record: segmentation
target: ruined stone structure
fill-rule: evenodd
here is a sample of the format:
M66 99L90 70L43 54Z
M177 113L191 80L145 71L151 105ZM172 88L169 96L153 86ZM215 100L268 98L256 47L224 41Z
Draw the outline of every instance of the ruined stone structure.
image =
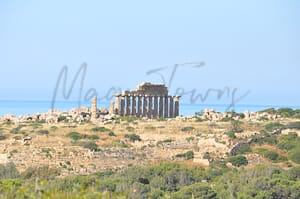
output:
M146 82L147 83L142 83L138 86L136 90L130 91L123 91L122 94L116 94L115 96L114 113L123 116L131 116L153 118L174 118L179 115L179 102L180 96L169 96L167 87L163 84L153 84Z
M91 116L92 119L96 119L97 117L97 99L95 98L93 98L92 101Z

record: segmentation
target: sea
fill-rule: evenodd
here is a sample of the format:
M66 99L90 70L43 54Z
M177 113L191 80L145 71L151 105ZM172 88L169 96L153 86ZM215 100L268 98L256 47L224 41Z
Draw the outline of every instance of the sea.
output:
M25 115L29 115L37 113L43 113L48 111L52 109L52 107L56 110L68 111L73 108L76 108L80 106L84 106L91 107L91 102L66 101L57 101L52 105L52 101L32 101L26 100L28 101L10 100L0 100L0 117L7 114L11 114L17 116ZM300 109L300 106L280 105L255 105L235 104L233 107L228 104L197 104L185 103L181 102L179 106L180 106L180 115L184 116L195 115L196 112L200 112L206 109L213 109L219 112L234 111L240 113L242 113L247 110L253 112L260 111L269 108L287 108ZM111 102L105 101L101 101L97 103L98 108L108 108L110 103Z

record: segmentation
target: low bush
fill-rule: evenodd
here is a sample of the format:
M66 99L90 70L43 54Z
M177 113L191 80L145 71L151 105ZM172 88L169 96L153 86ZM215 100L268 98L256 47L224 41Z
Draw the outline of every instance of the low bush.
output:
M131 116L126 116L118 118L122 121L131 122L133 122L139 119L139 118Z
M178 154L174 157L180 158L184 158L185 160L189 160L194 158L194 152L192 151L187 151L187 152L180 154Z
M222 118L221 121L222 122L228 122L234 120L232 118L224 117L226 118Z
M43 166L41 167L35 168L31 167L25 170L21 175L21 176L26 179L39 177L37 178L41 179L45 179L50 180L48 179L53 179L58 176L60 175L60 170L56 168L50 168L47 166Z
M285 125L282 124L277 122L271 122L273 123L269 123L265 125L265 129L270 132L271 132L277 129L282 129L280 130L285 129Z
M91 129L93 132L107 132L111 130L104 127L95 127Z
M240 147L239 152L239 154L245 154L251 152L252 152L250 145L251 144L244 144L244 145Z
M234 156L229 158L228 161L233 165L239 167L243 165L247 165L248 163L247 158L245 156L237 155L239 156Z
M129 146L129 145L123 142L121 142L113 141L112 144L112 146L117 147L124 148L128 148Z
M168 119L161 117L156 120L158 121L166 121Z
M289 152L288 155L289 159L290 159L294 162L298 164L300 164L300 146L298 146L296 147Z
M231 131L236 133L243 132L243 129L241 128L242 122L238 120L231 120L230 132Z
M234 132L228 132L224 133L230 138L233 139L237 138L236 137Z
M48 135L49 133L49 131L47 130L40 129L42 130L38 130L37 132L42 135Z
M99 150L98 145L94 142L78 142L77 145L82 146L84 148L86 148L92 151L100 151L100 148Z
M145 130L156 130L156 127L152 126L147 126L146 125Z
M174 199L183 199L200 198L208 198L206 199L213 198L217 198L217 193L213 190L209 184L205 183L201 182L203 183L198 183L183 187L178 191L172 194L171 197Z
M274 135L270 135L272 134L265 132L267 131L262 130L260 135L256 135L252 136L252 138L251 143L256 144L262 145L263 144L276 145L278 142L278 136Z
M67 136L74 140L75 141L82 139L96 140L100 138L96 135L91 135L81 134L77 132L72 132L67 135Z
M159 141L155 144L158 146L164 143L170 143L174 141L173 139L164 139L166 140Z
M10 130L10 133L15 134L21 133L21 129L23 126L24 125L19 125L19 126Z
M274 162L280 162L287 161L287 158L284 156L280 155L277 153L273 151L266 149L262 148L258 148L257 150L259 154L268 159Z
M127 138L132 142L137 141L141 141L141 139L139 135L135 134L127 134L126 133L125 138Z
M299 131L300 127L300 122L291 122L287 124L286 127L290 129L298 129Z
M186 140L186 141L190 142L194 140L196 138L192 136L191 137L187 137Z
M59 116L58 118L58 122L67 121L67 117L65 116Z
M191 131L195 129L194 127L190 126L185 126L187 127L183 127L182 126L181 131L187 132L185 131Z
M295 113L295 111L291 108L280 108L277 110L277 114L278 114L282 117L292 117Z
M17 178L19 177L19 173L14 163L8 163L6 164L0 164L0 182L3 179L8 179L8 178L12 179ZM1 184L0 187L1 189Z
M126 127L126 129L128 132L132 132L136 129L133 127L132 127L128 126L130 127Z
M279 140L279 144L278 142L277 146L280 150L281 149L289 151L296 147L296 146L300 144L300 139L297 134L298 133L292 132L291 132L287 135L281 135Z
M72 132L67 135L67 136L74 140L75 141L81 139L82 136L80 136L82 135L77 132Z

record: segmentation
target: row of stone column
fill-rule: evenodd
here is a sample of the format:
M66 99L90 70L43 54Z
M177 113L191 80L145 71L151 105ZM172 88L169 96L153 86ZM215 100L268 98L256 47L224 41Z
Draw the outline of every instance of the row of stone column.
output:
M179 115L179 96L150 96L144 95L146 96L140 95L115 95L116 99L115 106L115 110L116 114L123 116L134 116L138 117L159 118L173 118Z

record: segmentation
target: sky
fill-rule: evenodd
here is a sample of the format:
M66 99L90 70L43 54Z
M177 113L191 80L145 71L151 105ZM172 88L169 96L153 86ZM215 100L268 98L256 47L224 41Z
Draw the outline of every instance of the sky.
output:
M52 0L47 1L29 0L25 1L9 0L0 0L0 100L52 100L59 75L64 66L68 69L66 88L71 88L73 79L82 66L86 67L85 75L81 72L70 95L70 99L83 99L90 95L92 90L97 92L99 98L108 99L115 90L134 89L140 82L166 83L169 87L169 93L182 95L182 100L187 103L225 104L234 101L241 104L262 105L290 105L296 106L300 104L299 74L300 70L300 0L280 0L210 1L193 0L183 1L170 0L160 1L99 1ZM61 80L56 95L57 99L63 99L62 88L63 84ZM201 99L194 96L206 94L206 98Z

